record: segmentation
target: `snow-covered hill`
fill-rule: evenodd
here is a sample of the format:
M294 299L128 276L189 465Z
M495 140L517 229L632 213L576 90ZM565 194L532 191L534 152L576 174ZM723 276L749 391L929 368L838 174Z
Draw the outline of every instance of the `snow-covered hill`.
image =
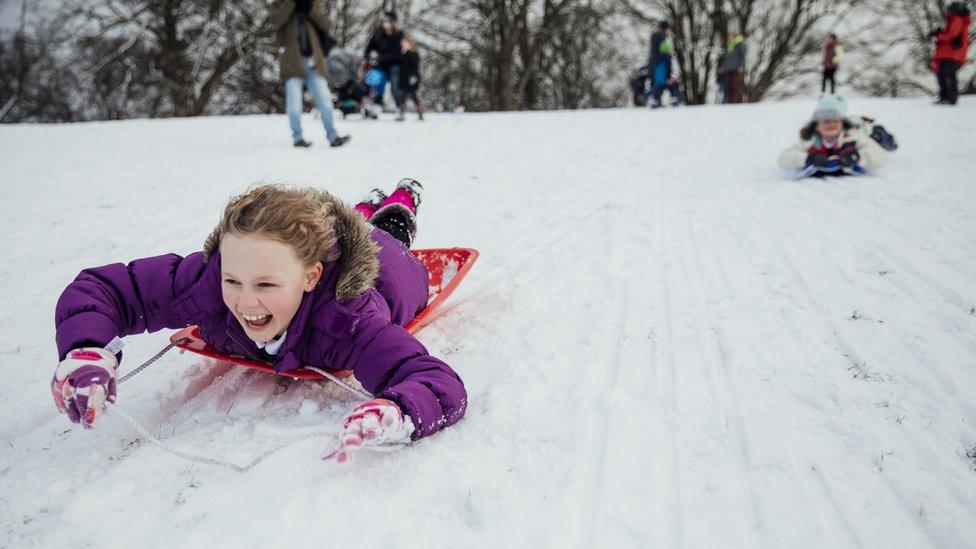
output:
M0 487L0 546L121 547L718 547L963 547L976 540L976 459L965 454L976 446L976 150L976 103L967 99L957 109L935 108L926 101L854 101L853 110L877 116L902 144L875 176L827 181L791 181L775 168L775 159L813 109L809 102L673 109L432 116L424 124L350 121L341 126L355 137L348 148L329 150L310 115L305 122L312 149L292 150L284 116L156 120L52 126L0 126L0 186L3 190L0 278L10 318L0 330ZM469 414L456 426L397 453L364 455L344 466L319 460L329 441L321 438L291 446L245 475L177 460L141 438L115 415L87 433L56 413L47 388L55 364L52 310L61 290L83 267L199 248L227 198L259 180L321 185L352 201L373 186L390 186L406 175L426 184L418 246L465 245L480 249L481 259L453 300L454 308L420 335L426 346L458 369L470 392ZM274 378L173 353L120 388L119 404L170 445L242 463L293 434L336 423L353 402L329 385L297 383L276 395ZM165 345L167 333L128 338L123 373Z

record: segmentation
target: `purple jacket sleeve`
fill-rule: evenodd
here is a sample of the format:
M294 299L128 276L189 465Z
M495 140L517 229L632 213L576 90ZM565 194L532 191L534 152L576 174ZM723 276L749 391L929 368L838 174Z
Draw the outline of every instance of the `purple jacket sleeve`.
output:
M428 436L460 420L466 411L467 395L463 383L453 369L441 360L431 356L422 344L401 326L391 323L385 315L374 309L361 316L352 336L337 341L331 352L333 364L352 370L365 389L379 397L396 402L413 421L415 429L412 436L414 440Z
M201 255L197 253L184 258L174 254L135 260L127 265L119 263L84 270L67 287L57 302L55 317L57 350L62 360L71 349L86 345L106 346L113 338L145 332L152 332L166 328L177 329L185 326L173 311L172 303L180 290L178 281L197 279L204 266Z

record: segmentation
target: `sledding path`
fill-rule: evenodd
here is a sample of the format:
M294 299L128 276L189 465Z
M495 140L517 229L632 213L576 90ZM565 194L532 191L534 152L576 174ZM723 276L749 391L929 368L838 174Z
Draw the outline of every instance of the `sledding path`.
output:
M290 150L283 115L52 126L0 126L0 179L8 205L0 228L1 278L19 320L1 331L0 435L6 444L0 459L0 546L483 547L962 547L976 539L976 456L976 352L976 188L969 182L976 171L976 103L966 99L957 110L935 109L924 101L851 101L853 108L878 117L902 143L884 171L874 176L832 181L790 181L775 169L775 157L813 107L807 102L677 109L432 116L425 124L346 121L354 141L342 149ZM464 245L480 249L481 258L440 319L420 334L425 346L458 369L469 391L469 415L456 426L395 454L364 454L345 467L320 461L328 441L308 441L286 448L244 475L180 461L149 444L111 415L96 430L86 433L55 414L46 388L54 360L51 315L61 288L83 267L173 251L197 250L227 197L258 180L319 184L352 201L373 186L391 186L404 175L426 184L417 247ZM326 383L277 383L275 378L172 353L120 389L119 404L171 447L242 464L288 438L334 426L355 401ZM128 338L123 373L162 346L167 333Z

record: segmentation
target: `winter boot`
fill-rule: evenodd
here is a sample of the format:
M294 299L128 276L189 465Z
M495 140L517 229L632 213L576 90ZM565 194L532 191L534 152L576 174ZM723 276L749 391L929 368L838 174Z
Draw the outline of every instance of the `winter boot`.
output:
M303 138L299 138L295 140L294 139L293 145L294 147L299 148L307 148L311 146L312 142L305 141Z
M422 185L414 179L404 178L398 184L393 193L386 198L370 219L371 224L388 232L409 247L416 233L417 226L416 217L416 212L421 202L423 189Z
M343 146L346 143L351 139L351 136L338 136L334 139L330 141L330 146L334 148Z
M380 189L374 187L365 198L353 208L362 215L368 221L370 221L378 209L387 199L387 195Z

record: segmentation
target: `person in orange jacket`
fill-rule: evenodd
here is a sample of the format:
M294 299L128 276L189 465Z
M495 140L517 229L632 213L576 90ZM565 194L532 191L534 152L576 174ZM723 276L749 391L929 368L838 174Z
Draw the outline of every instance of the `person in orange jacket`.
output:
M949 4L947 22L943 28L932 32L930 36L936 39L936 48L932 61L932 67L937 75L939 87L939 100L935 103L946 105L955 105L958 97L958 91L957 72L966 60L969 41L969 27L972 18L969 8L962 2L957 1Z

